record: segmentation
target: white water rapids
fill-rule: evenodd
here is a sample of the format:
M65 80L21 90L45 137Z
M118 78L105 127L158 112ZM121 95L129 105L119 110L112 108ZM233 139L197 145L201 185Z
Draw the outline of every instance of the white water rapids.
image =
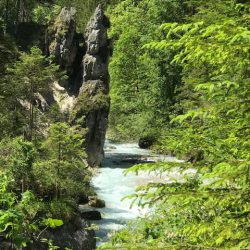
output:
M92 180L92 184L98 196L106 202L106 208L98 209L102 214L102 220L93 222L100 228L96 231L96 235L100 240L98 246L101 242L105 242L108 238L109 233L115 230L119 230L125 225L127 221L135 218L138 216L143 215L146 211L136 206L134 206L130 209L131 200L127 199L120 201L125 196L134 193L136 187L147 183L153 180L157 180L155 176L144 173L137 175L131 173L125 176L123 172L125 169L133 165L142 161L160 160L167 161L177 161L174 157L155 155L149 150L141 149L135 144L128 143L124 144L114 144L106 140L105 147L105 159L102 166Z

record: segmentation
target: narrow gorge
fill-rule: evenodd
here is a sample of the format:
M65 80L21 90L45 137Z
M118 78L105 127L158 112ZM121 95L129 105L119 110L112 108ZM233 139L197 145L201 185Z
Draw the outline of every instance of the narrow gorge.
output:
M249 0L27 0L0 0L0 250L140 250L239 249L250 250L250 111L250 5Z

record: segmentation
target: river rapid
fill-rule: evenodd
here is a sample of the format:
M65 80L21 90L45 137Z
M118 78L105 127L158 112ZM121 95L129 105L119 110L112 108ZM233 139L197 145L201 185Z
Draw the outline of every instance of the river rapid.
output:
M134 193L135 189L137 186L146 184L153 180L154 181L159 181L156 176L146 173L140 173L138 176L131 173L125 176L123 172L126 169L138 163L161 160L159 161L175 161L177 159L173 157L153 154L150 150L141 149L135 144L130 143L122 144L114 144L107 140L105 144L105 157L102 166L92 180L92 184L99 198L105 200L106 206L105 208L98 209L102 215L102 220L93 222L100 228L96 232L96 236L100 239L98 245L107 240L110 233L120 229L126 225L126 222L139 216L142 216L148 211L135 205L131 209L130 206L131 200L128 199L122 200L123 197L128 195Z

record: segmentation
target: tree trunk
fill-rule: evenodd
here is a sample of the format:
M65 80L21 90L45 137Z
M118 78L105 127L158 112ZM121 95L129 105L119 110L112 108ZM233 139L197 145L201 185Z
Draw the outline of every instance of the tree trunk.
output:
M59 140L58 149L58 160L57 171L56 186L56 198L57 200L60 196L60 192L59 177L60 173L61 157L61 143Z
M34 115L34 107L32 102L33 102L31 99L30 106L30 115L29 128L30 132L29 130L29 140L32 141L33 137L33 131Z
M21 192L24 193L25 191L25 183L24 178L22 178L21 183Z
M33 138L33 134L34 120L34 104L33 106L34 98L34 85L35 84L31 83L30 101L30 113L29 128L29 139L31 142Z

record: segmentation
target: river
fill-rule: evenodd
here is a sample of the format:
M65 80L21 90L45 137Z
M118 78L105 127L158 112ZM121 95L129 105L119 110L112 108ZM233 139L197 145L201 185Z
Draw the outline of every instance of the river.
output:
M98 245L107 240L109 235L112 231L121 229L125 225L127 221L143 215L147 211L142 209L137 206L130 207L131 200L126 199L122 201L120 200L125 196L134 193L135 188L139 185L145 184L153 180L157 182L157 177L146 173L143 173L139 175L132 174L124 175L123 171L127 168L137 163L157 160L168 161L177 161L174 157L165 156L153 154L150 150L141 149L135 144L130 143L122 144L116 144L106 141L104 151L105 149L105 157L102 166L92 180L92 184L98 196L106 202L106 208L98 209L102 214L102 220L93 222L100 228L96 232L96 236L100 239Z

